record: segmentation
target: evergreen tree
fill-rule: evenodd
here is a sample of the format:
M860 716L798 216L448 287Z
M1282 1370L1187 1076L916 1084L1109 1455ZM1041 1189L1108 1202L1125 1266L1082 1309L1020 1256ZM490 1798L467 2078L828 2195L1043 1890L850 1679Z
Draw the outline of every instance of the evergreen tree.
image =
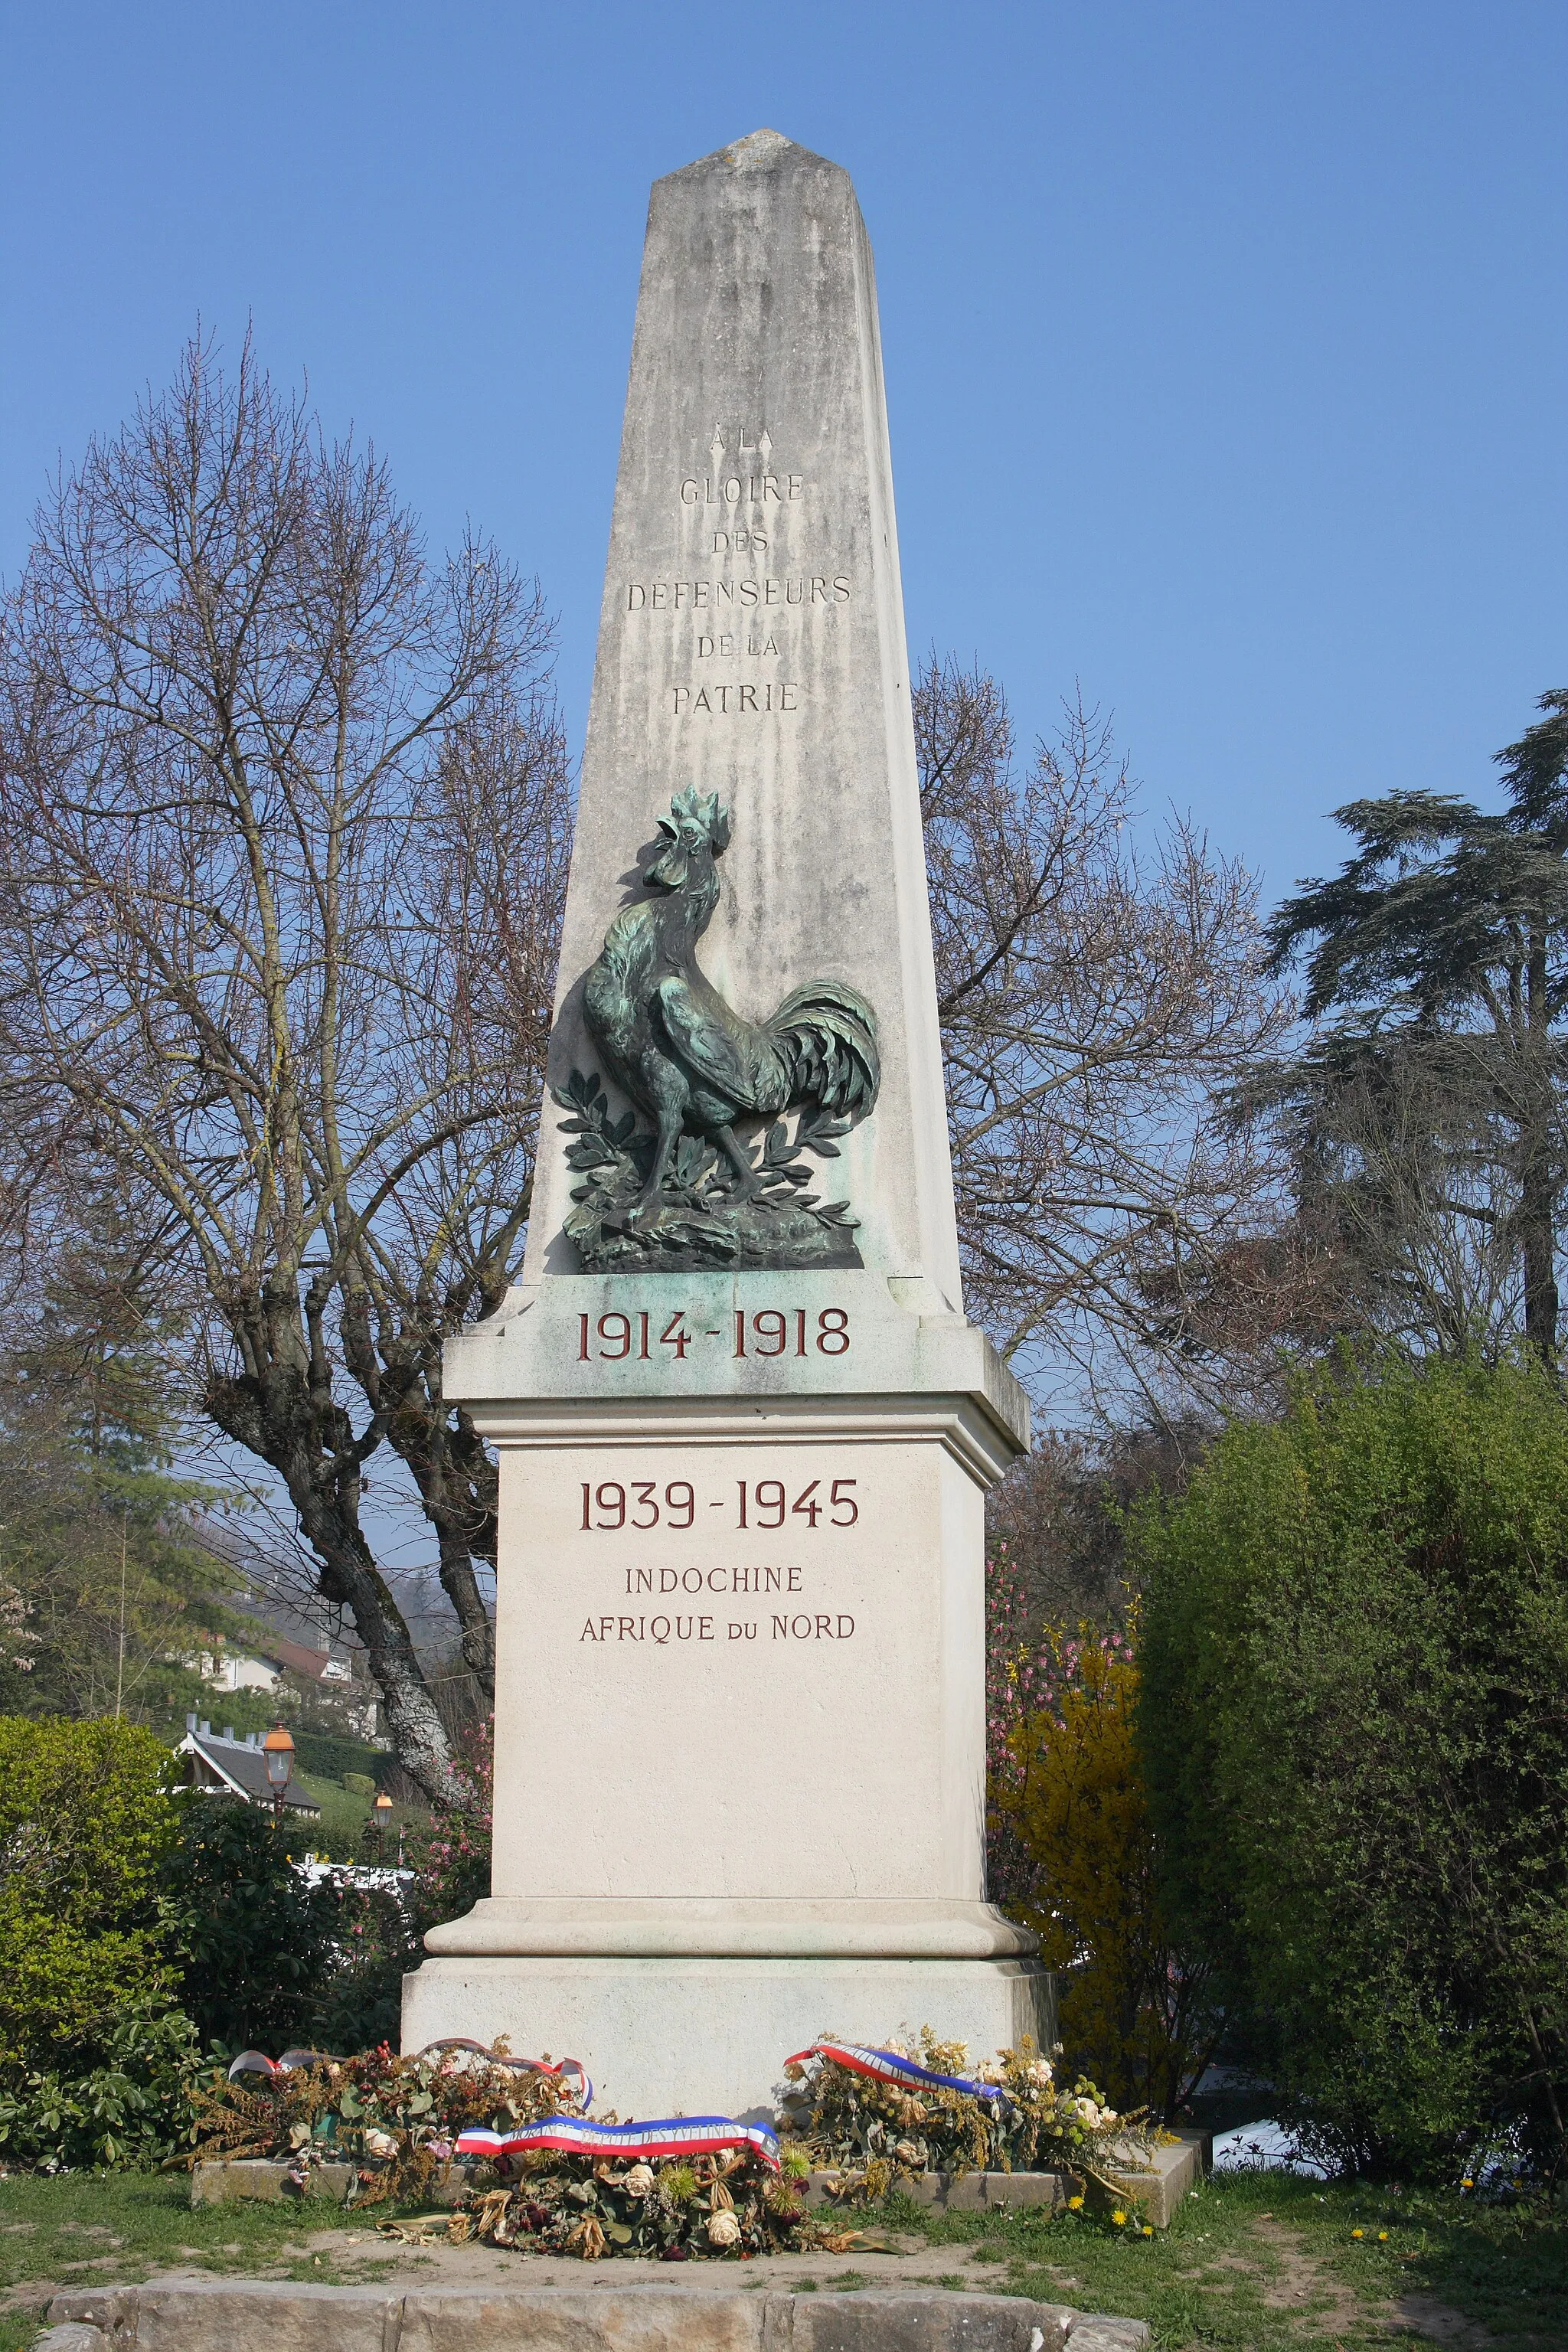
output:
M134 1235L121 1217L96 1208L58 1257L35 1312L13 1318L0 1395L0 1712L37 1716L115 1717L173 1730L184 1708L207 1696L195 1670L195 1656L236 1626L229 1601L237 1580L204 1537L204 1517L224 1499L222 1490L184 1475L178 1466L177 1319L159 1307L139 1263Z
M1405 790L1350 803L1334 813L1360 846L1334 878L1310 880L1279 908L1270 925L1277 963L1310 950L1307 1012L1321 1026L1301 1057L1263 1072L1253 1091L1292 1121L1303 1212L1343 1255L1347 1286L1373 1318L1449 1349L1508 1339L1516 1326L1544 1360L1556 1351L1560 1307L1557 1266L1568 1165L1563 1135L1563 1015L1568 1007L1568 690L1541 697L1542 719L1499 755L1509 805L1493 814L1456 797Z

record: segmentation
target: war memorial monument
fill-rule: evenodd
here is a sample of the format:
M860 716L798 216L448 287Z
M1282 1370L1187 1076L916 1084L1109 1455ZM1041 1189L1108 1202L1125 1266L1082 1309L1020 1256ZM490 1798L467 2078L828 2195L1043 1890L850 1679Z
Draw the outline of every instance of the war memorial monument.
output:
M767 2109L785 2056L825 2030L866 2042L927 2022L982 2054L1051 2028L1051 1988L1028 1937L984 1901L984 1494L1028 1442L1025 1396L963 1310L873 266L848 175L768 130L658 181L651 195L526 1262L502 1311L447 1348L447 1394L466 1402L501 1461L492 1895L427 1937L430 1958L405 1982L405 2047L457 2033L580 2059L621 2116Z

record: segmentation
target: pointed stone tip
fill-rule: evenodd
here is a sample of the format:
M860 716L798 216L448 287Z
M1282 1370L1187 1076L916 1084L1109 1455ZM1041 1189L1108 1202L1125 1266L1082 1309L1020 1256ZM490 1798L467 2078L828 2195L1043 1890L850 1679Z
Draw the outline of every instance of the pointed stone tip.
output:
M760 128L737 142L732 142L721 152L732 163L742 165L771 160L780 150L791 147L795 143L771 128Z
M841 168L769 127L761 128L667 175L671 185L688 183L688 175L710 183L734 173L764 174L782 169L788 173L805 170L810 173L830 172L847 179Z

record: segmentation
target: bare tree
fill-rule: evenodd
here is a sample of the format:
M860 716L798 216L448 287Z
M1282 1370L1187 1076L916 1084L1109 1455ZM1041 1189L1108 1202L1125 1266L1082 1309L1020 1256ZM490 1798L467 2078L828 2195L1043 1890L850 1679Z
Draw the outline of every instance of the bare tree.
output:
M431 1526L468 1666L488 1678L491 1633L475 1563L494 1556L495 1473L468 1418L441 1393L442 1339L496 1304L515 1265L530 1203L534 1129L570 826L565 748L550 694L551 633L539 593L477 540L435 564L373 451L328 442L302 400L274 390L247 343L232 377L194 341L172 387L53 488L0 643L0 994L10 1128L39 1163L63 1127L101 1175L159 1203L166 1279L194 1321L194 1391L210 1422L282 1480L328 1601L350 1613L382 1692L400 1761L435 1802L462 1804L467 1788L361 1510L366 1462L386 1444L407 1464Z
M1079 703L1068 708L1060 738L1019 769L1005 696L988 674L932 657L918 680L914 702L961 1239L969 1293L1005 1353L1078 1381L1102 1401L1130 1381L1147 1402L1174 1377L1186 1402L1221 1399L1229 1373L1210 1349L1194 1347L1181 1306L1219 1255L1267 1218L1268 1179L1252 1132L1223 1118L1218 1097L1286 1025L1289 1001L1267 971L1252 879L1238 863L1215 858L1190 822L1173 817L1144 852L1134 844L1132 791L1106 725Z
M1508 1064L1485 1034L1399 1030L1342 1031L1312 1039L1296 1057L1261 1065L1237 1097L1237 1116L1271 1125L1291 1165L1296 1212L1279 1239L1311 1250L1322 1273L1320 1344L1366 1335L1418 1354L1502 1354L1515 1346L1525 1327L1526 1268L1520 1235L1519 1127ZM1562 1153L1562 1106L1554 1103L1547 1115L1552 1148Z

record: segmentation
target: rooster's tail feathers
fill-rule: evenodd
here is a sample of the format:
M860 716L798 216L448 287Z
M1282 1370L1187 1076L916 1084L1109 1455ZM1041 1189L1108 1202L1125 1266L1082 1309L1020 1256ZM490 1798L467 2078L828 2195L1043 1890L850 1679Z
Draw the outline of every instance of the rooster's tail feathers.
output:
M875 1011L858 992L846 984L821 979L790 992L764 1026L784 1049L790 1066L792 1104L816 1103L826 1110L858 1118L871 1110L880 1083Z

